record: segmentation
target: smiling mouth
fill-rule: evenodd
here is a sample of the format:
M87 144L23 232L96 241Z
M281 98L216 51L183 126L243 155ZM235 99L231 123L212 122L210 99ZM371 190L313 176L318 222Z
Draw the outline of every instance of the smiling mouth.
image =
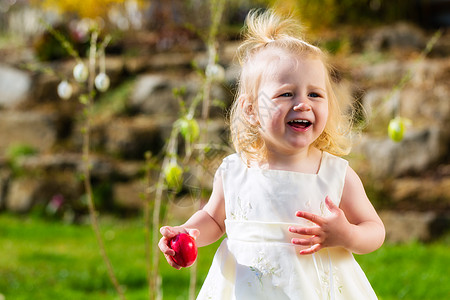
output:
M310 121L301 119L296 119L298 120L293 120L288 122L287 124L292 128L296 130L301 130L303 131L308 129L312 124Z

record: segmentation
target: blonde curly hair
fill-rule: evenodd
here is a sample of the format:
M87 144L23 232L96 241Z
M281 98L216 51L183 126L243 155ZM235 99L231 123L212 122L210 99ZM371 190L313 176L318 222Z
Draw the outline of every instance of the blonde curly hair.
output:
M232 142L235 149L247 162L254 161L260 162L266 160L266 147L260 133L260 125L249 121L245 116L245 112L239 100L244 94L256 106L257 102L259 85L266 66L259 64L253 64L253 59L264 49L272 48L284 50L299 56L322 60L326 70L326 86L328 98L328 107L329 113L327 123L321 135L314 141L313 146L320 150L339 156L346 155L350 150L350 143L349 134L351 130L351 116L343 113L344 106L349 104L350 97L343 97L338 100L334 91L336 87L331 78L332 68L328 62L328 57L322 50L306 42L302 35L303 28L292 16L282 18L270 9L265 11L257 10L250 11L246 18L242 43L238 49L237 55L242 68L234 103L231 108L229 121Z

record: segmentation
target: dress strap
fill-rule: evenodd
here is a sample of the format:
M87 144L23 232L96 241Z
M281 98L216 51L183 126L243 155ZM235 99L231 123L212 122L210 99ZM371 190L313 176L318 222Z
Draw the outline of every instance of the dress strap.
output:
M321 164L318 175L323 182L329 186L334 186L333 191L335 191L333 195L329 195L335 204L339 205L343 190L345 181L345 178L348 166L348 161L339 157L333 155L327 152L323 152Z

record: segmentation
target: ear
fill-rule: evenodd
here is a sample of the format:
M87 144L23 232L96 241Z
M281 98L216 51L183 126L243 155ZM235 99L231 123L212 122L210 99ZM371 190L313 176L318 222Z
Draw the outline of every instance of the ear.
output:
M250 97L246 94L240 96L238 100L241 106L242 111L245 119L252 125L255 126L259 124L257 111L256 107Z

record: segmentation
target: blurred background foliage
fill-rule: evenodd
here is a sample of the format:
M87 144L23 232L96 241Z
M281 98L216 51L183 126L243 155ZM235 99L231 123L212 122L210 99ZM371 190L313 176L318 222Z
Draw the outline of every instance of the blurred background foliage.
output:
M135 0L133 4L131 2L124 0L84 0L82 4L78 1L74 0L32 0L30 4L38 5L47 10L56 10L56 12L60 14L71 13L75 14L81 18L89 18L94 19L100 17L106 17L116 6L120 5L135 5L142 6L144 2L143 0Z
M192 0L188 1L173 1L167 2L160 0L147 1L137 0L130 1L120 0L89 0L80 5L78 1L72 0L57 1L53 0L31 0L31 5L45 11L54 25L85 55L87 37L86 33L90 23L93 19L103 29L103 33L114 33L115 41L122 41L121 46L114 42L106 51L121 53L128 51L128 53L139 52L139 50L127 48L123 44L127 42L133 44L132 39L137 36L129 33L138 31L147 30L153 31L153 35L147 35L146 47L151 47L162 50L175 46L179 46L185 42L194 38L198 38L207 31L210 20L207 1ZM372 26L392 23L398 21L411 21L426 27L432 27L436 25L434 15L439 7L433 6L431 2L418 0L414 1L400 0L396 1L376 0L318 0L314 1L298 0L230 0L227 4L220 33L222 39L238 39L243 21L248 10L252 8L264 8L271 6L284 13L291 13L297 16L305 26L310 34L347 26L348 30L366 30ZM35 40L35 46L38 51L38 57L43 60L50 60L64 57L65 53L51 37L44 34ZM10 6L10 10L15 10L14 6Z

